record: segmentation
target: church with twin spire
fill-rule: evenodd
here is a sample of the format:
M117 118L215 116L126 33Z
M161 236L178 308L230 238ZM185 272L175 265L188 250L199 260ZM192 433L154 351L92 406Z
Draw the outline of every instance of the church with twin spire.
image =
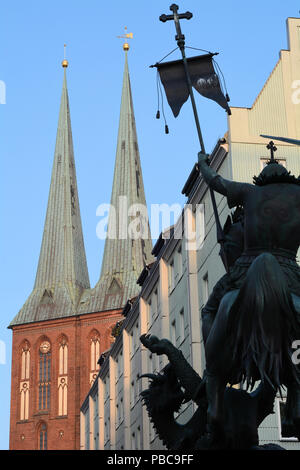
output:
M146 206L146 202L141 167L127 57L129 47L127 43L123 45L125 60L118 135L111 203L117 215L116 219L110 216L108 223L108 233L116 232L116 237L107 237L105 244L100 279L91 289L86 258L78 194L67 83L68 60L63 61L63 82L50 188L41 248L34 286L28 298L9 326L13 333L10 432L10 449L23 450L80 449L80 407L99 371L98 361L101 354L108 350L114 342L113 329L117 322L123 319L121 313L128 299L134 298L140 292L136 281L144 267L153 261L151 235L136 238L119 237L120 229L119 224L122 217L117 217L122 210L120 201L126 200L128 208L134 204ZM127 229L129 220L124 222ZM116 221L116 227L111 226Z

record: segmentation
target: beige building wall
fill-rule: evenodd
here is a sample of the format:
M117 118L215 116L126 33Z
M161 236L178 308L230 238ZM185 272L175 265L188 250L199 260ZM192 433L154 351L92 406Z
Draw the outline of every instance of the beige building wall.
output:
M196 250L193 254L186 251L186 239L175 239L173 235L170 240L166 240L159 258L153 266L142 288L139 298L134 302L129 314L124 321L122 331L112 348L108 357L100 370L99 375L81 409L81 425L82 449L95 449L94 440L95 427L99 433L99 449L108 449L115 450L130 449L135 450L139 449L162 450L164 446L157 436L150 421L146 410L141 401L140 392L148 387L148 378L139 380L139 376L145 373L157 373L167 364L166 357L152 354L142 346L139 339L142 333L147 333L168 338L181 350L188 361L192 363L192 350L196 361L196 368L200 371L199 360L201 354L200 329L196 273ZM191 403L181 409L177 417L179 422L184 422L191 417L194 409ZM95 415L94 396L98 392L98 403L97 412L98 426L92 426ZM191 322L196 328L193 336L191 332Z

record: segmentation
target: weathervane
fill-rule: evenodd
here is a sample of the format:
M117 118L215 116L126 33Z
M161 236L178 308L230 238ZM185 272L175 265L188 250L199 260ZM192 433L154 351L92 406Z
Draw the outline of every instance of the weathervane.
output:
M128 44L127 39L132 39L133 37L133 33L127 33L127 28L126 26L124 27L125 33L122 35L116 37L125 39L125 41L123 45L123 49L124 51L128 51L129 49L129 42Z
M68 67L68 62L66 58L66 46L68 45L64 44L64 60L62 62L62 67L64 68Z

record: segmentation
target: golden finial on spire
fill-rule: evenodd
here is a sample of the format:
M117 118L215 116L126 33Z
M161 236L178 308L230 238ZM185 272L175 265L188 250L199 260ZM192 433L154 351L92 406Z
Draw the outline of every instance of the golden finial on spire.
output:
M68 66L68 61L66 59L66 44L64 44L64 60L62 62L62 66L63 68L67 68Z
M129 48L129 43L126 41L128 38L131 39L133 38L133 33L127 33L127 28L125 25L125 34L120 36L116 36L119 38L124 38L125 40L125 41L123 45L123 49L124 51L128 51L130 47Z

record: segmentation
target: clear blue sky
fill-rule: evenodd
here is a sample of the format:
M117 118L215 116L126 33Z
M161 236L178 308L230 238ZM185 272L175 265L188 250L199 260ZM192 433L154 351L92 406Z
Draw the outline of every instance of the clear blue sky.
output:
M199 148L190 105L186 103L176 121L165 105L170 134L165 136L163 121L155 119L157 98L156 91L156 72L148 66L159 60L176 46L174 24L157 21L160 14L169 12L170 0L151 1L139 0L104 2L93 0L16 1L2 3L0 23L1 64L0 78L7 86L6 105L0 105L0 144L1 166L0 172L1 248L1 294L0 339L6 346L6 364L0 364L0 449L8 448L10 393L11 332L7 326L26 300L33 286L38 259L46 210L54 150L63 72L61 66L63 55L63 44L67 42L68 81L75 156L82 220L91 285L95 285L99 276L104 242L96 238L96 209L99 204L110 201L118 125L124 58L122 40L115 38L124 32L125 25L134 35L128 57L142 166L147 203L185 203L181 190L195 162ZM191 10L194 16L190 21L184 20L182 26L187 45L220 52L217 59L225 76L231 100L230 105L250 107L278 59L279 50L287 48L285 18L299 16L300 4L297 0L265 2L255 0L247 3L234 0L207 2L196 0L180 0L180 11ZM227 129L226 112L216 104L197 95L197 103L206 147L209 152ZM180 58L178 51L171 58Z

